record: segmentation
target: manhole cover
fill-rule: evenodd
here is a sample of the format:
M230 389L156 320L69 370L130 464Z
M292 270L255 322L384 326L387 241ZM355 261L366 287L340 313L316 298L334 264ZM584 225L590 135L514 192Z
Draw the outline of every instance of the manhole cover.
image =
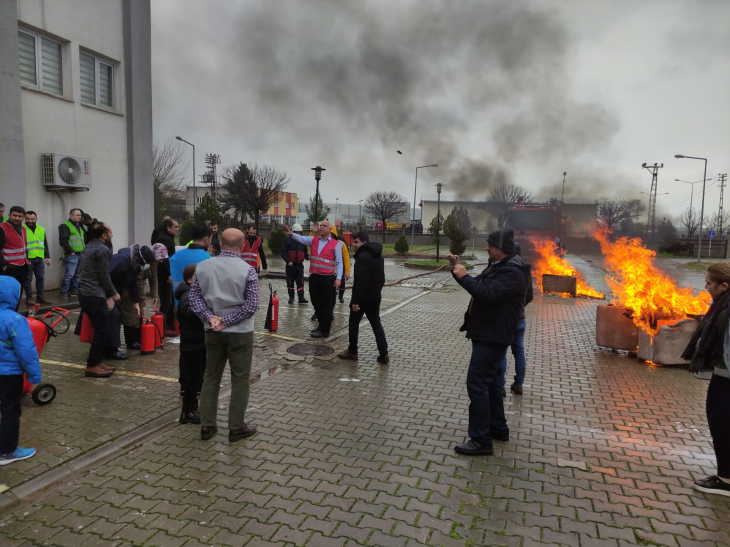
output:
M334 349L328 346L308 343L301 343L290 346L287 350L287 352L298 356L314 356L325 355L333 353Z

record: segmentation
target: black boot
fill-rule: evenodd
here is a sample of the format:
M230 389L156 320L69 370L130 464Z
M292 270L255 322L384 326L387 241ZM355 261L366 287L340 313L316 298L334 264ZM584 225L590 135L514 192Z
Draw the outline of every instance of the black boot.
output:
M199 410L198 403L197 399L187 407L186 419L186 423L199 424L201 420Z
M189 410L189 409L188 405L183 404L179 420L179 423L183 424L187 424L188 423L187 418Z

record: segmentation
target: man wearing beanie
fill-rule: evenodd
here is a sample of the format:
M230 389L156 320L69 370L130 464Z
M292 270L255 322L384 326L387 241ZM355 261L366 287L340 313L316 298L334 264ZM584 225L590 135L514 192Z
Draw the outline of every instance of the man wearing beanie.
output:
M467 376L467 389L470 401L469 410L469 441L455 446L455 452L467 455L493 455L493 440L506 441L510 438L504 411L500 381L501 362L509 346L514 342L520 318L524 310L528 285L531 281L530 269L515 252L514 234L512 229L503 229L489 234L487 243L490 265L476 277L471 277L455 256L456 264L451 269L455 279L471 296L464 323L460 329L472 343L472 353Z

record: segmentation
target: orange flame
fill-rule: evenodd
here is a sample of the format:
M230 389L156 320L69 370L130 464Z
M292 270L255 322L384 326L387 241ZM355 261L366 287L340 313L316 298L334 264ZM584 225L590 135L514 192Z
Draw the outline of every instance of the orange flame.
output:
M575 271L570 264L561 257L555 254L555 245L552 241L545 239L533 239L532 241L537 258L532 266L533 274L536 278L539 287L542 293L542 278L543 274L547 274L577 277L577 294L583 296L601 299L605 296L588 285L579 272Z
M621 305L633 311L633 321L640 328L651 334L656 334L660 325L670 320L681 320L690 315L702 315L706 313L711 300L709 293L701 292L696 297L690 287L678 288L673 280L654 266L653 259L656 253L646 248L640 238L621 237L614 242L609 241L609 231L605 228L599 228L595 234L595 239L600 243L604 259L604 264L609 274L607 281L614 295L614 303Z

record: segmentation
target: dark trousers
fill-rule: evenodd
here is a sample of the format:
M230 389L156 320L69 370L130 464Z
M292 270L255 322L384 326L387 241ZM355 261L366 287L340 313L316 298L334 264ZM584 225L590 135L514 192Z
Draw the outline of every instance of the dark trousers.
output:
M717 460L717 476L726 479L730 479L730 379L713 374L708 390L706 404L706 410L709 427Z
M173 294L172 284L166 282L160 279L158 283L158 288L160 303L160 311L165 317L165 327L166 331L175 331L175 308Z
M22 412L21 400L23 384L23 374L18 375L0 375L0 455L6 455L12 453L18 447L20 427L20 420Z
M467 391L470 399L469 412L469 437L480 446L492 446L492 436L507 437L509 433L504 411L500 378L501 363L509 345L496 344L485 342L472 341L472 353L467 376Z
M206 367L206 349L197 351L181 352L179 357L180 377L181 386L184 391L183 404L188 405L193 403L197 398L197 392L202 388L202 382Z
M324 333L329 333L333 319L333 289L336 278L336 275L327 275L311 274L309 278L309 290L310 298L319 322L319 329Z
M375 335L377 347L380 355L383 356L388 354L388 347L385 335L379 315L380 301L374 302L364 302L359 305L359 311L355 312L350 306L349 327L349 346L348 351L352 354L358 354L358 349L359 324L364 314L366 315Z
M135 343L141 343L141 328L128 326L123 326L125 342L127 349L131 349Z
M79 301L82 312L88 316L95 330L87 360L87 367L95 367L101 363L103 353L111 330L110 313L107 307L106 299L99 297L92 297L79 295ZM83 316L79 319L82 320Z
M286 273L286 279L289 299L294 299L294 287L296 283L296 289L298 300L304 299L304 283L303 279L304 273L304 264L294 264L291 266L287 265L285 269Z
M28 274L24 283L24 288L27 299L32 296L32 283L33 275L35 275L36 281L36 294L38 299L42 298L44 294L44 286L45 266L43 258L34 258L30 260L31 264L28 268Z
M0 270L0 275L11 277L15 279L19 282L21 287L20 295L22 298L23 291L26 284L27 279L28 275L28 265L16 266L8 264L4 271ZM16 306L16 311L18 309Z

